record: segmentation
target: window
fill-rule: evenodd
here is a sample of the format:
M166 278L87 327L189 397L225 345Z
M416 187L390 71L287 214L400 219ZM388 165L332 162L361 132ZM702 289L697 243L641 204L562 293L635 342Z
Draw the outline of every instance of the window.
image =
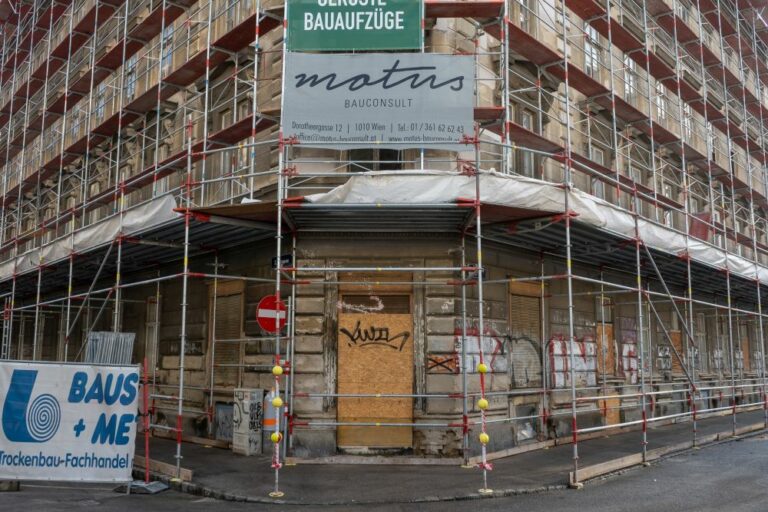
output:
M173 46L174 26L171 24L164 29L163 36L163 41L162 74L164 75L172 68L173 52Z
M660 188L662 195L667 198L674 199L673 192L673 186L669 183L662 180ZM673 227L673 220L672 211L669 209L662 209L663 217L662 221L665 225L669 227Z
M106 83L100 83L97 89L96 96L96 106L95 113L96 117L100 119L104 117L105 113L106 101Z
M591 194L602 199L605 199L605 183L598 177L594 176L590 178L591 184ZM601 166L604 166L604 151L591 145L590 150L590 159L595 163Z
M627 101L631 101L637 98L637 63L628 56L624 56L624 71L625 93L625 98Z
M662 120L666 119L667 115L667 105L666 88L661 82L657 82L656 87L656 92L655 101L658 119Z
M519 173L527 177L534 177L535 173L535 162L533 153L522 148L520 152ZM531 131L534 131L534 117L532 113L522 109L520 120L523 127Z
M526 31L531 32L532 7L531 0L516 0L516 8L518 12L517 19L520 27Z
M127 98L132 98L136 91L137 73L137 55L134 55L128 59L125 64L125 92Z
M630 166L627 173L630 178L631 178L633 182L639 185L645 185L645 180L643 174L642 169L636 166Z
M101 182L95 181L89 186L89 200L94 198L101 193ZM89 219L89 223L93 223L97 221L101 218L103 208L97 208L92 210L88 213Z
M722 231L720 230L723 216L720 210L716 210L713 215L713 222L716 226L714 227L715 231L714 241L715 245L722 248L723 246L723 238Z
M599 36L595 28L590 25L585 23L584 36L584 56L585 60L584 69L585 73L594 78L599 78L600 69L601 53L599 45Z
M676 4L677 9L677 14L683 22L688 23L690 16L690 6L686 4L686 3L682 1L678 1Z
M350 172L368 172L373 171L396 170L402 169L403 165L403 151L392 149L381 149L361 148L359 149L352 149L348 151L349 159Z
M230 176L234 169L233 170L234 159L236 153L229 151L222 151L218 153L220 159L219 168L222 176ZM219 113L218 120L219 129L229 126L231 119L231 110L227 108L223 110Z
M696 313L695 330L694 336L696 340L696 350L693 346L688 348L693 354L693 360L697 367L706 370L708 369L701 366L706 363L706 359L700 357L702 352L707 353L707 340L706 317L704 313Z
M716 143L715 138L713 126L711 122L707 122L707 145L711 160L716 161L715 141Z
M686 140L690 140L692 136L692 127L693 115L692 110L690 105L686 103L683 106L683 120L682 120L684 136Z
M71 135L75 140L80 130L81 119L81 115L80 111L77 107L73 113L72 120L71 131Z
M227 22L227 29L230 30L234 28L236 22L237 16L237 12L238 0L227 0L227 12L226 16Z
M737 155L734 149L731 149L730 153L729 164L729 170L732 175L735 174L735 166L737 158Z

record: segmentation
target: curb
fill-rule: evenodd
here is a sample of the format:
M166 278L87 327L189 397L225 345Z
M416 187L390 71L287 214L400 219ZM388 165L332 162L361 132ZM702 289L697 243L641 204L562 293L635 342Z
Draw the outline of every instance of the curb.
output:
M594 483L601 482L645 466L651 466L672 457L691 452L701 449L739 441L743 439L768 434L768 429L761 425L760 428L749 430L743 429L735 434L722 432L708 436L711 440L704 442L700 442L694 445L690 442L684 443L688 446L676 448L680 445L672 445L657 449L660 453L644 463L630 463L620 467L604 472L599 473L584 479L580 479L578 484L587 485ZM601 464L608 464L614 461L607 461ZM569 479L572 478L572 471L569 475Z
M412 499L398 500L347 500L325 501L311 501L264 498L230 493L191 482L182 482L167 476L155 473L150 473L153 479L164 482L172 489L179 492L226 501L279 505L326 506L371 505L425 503L463 501L505 497L519 495L539 494L552 491L568 489L566 484L554 484L525 488L515 488L495 490L490 494L471 493L452 496L424 496ZM134 475L143 477L143 471L134 469Z
M280 499L242 495L227 492L192 482L185 482L151 471L152 478L164 482L172 489L179 492L226 501L278 505L322 506L369 505L449 502L487 499L523 495L538 494L570 488L568 484L553 484L522 488L512 488L496 490L489 494L482 494L478 492L448 496L424 496L412 499L394 500L353 500L311 501ZM761 428L723 437L723 433L714 434L711 441L676 450L668 450L672 445L658 449L669 451L654 457L651 465L670 457L693 451L694 449L715 446L767 433L768 429ZM599 482L615 477L642 466L637 464L629 464L608 472L602 473L580 481L579 483L588 484ZM143 479L144 471L134 468L134 475ZM608 464L613 461L607 461L600 464ZM570 474L566 474L566 480Z

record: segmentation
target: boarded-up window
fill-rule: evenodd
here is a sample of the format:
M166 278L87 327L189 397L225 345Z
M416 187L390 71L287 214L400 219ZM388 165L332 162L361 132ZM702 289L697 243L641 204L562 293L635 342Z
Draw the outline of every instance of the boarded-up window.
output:
M702 354L708 354L707 343L706 315L702 313L697 313L695 325L696 333L695 331L696 347L696 367L703 371L708 371L708 357L701 357Z
M683 346L682 337L682 333L678 329L673 331L669 331L669 335L673 346L678 354L682 357L684 353ZM680 361L676 355L672 354L671 359L671 366L673 374L683 374L683 368Z
M378 295L374 289L369 295L349 294L342 295L340 305L338 341L338 393L343 394L398 394L407 395L413 392L413 363L414 357L413 324L410 295ZM413 421L413 399L406 396L401 398L386 398L378 399L347 397L339 398L337 416L340 423L394 423L407 424ZM407 448L412 447L412 429L408 427L380 427L345 425L337 427L337 442L340 447Z
M510 339L509 354L512 372L512 382L515 387L538 387L542 385L541 357L541 283L514 283L510 283L509 309L509 331Z
M597 371L600 376L614 376L616 367L615 348L615 342L613 332L613 325L608 323L597 323Z
M512 340L510 348L513 383L515 387L541 387L540 336L541 331L540 310L540 298L517 295L510 295L511 314L510 319L510 333Z
M740 322L738 328L738 335L741 340L741 349L742 357L741 355L742 363L741 370L745 373L752 371L751 355L750 332L749 325L745 322Z
M209 311L215 313L215 318L210 318L209 323L212 327L209 352L212 358L210 371L213 372L215 388L232 389L241 385L242 361L243 317L243 288L242 283L236 282L217 283L215 301L213 295L215 287L210 286L210 306Z

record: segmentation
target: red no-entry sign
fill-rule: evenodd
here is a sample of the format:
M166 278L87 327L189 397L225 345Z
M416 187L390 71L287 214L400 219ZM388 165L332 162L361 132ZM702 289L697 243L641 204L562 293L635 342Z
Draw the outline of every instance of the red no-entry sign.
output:
M265 331L275 333L279 331L286 325L287 319L286 304L274 295L270 295L262 298L258 304L256 315L259 326Z

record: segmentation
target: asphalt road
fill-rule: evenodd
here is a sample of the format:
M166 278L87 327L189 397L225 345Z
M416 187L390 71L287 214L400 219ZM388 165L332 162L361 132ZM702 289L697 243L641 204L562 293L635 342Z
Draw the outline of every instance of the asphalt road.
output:
M217 501L169 491L153 496L115 494L110 487L76 485L24 484L20 493L0 493L0 510L38 512L67 512L77 510L91 510L123 512L146 512L180 510L187 512L207 511L284 510L317 511L343 510L388 511L465 512L469 510L498 511L552 512L562 510L600 512L605 511L649 511L702 512L764 512L768 510L768 435L720 444L668 458L647 468L634 469L587 485L580 491L570 490L514 497L421 504L385 505L349 507L293 507Z

